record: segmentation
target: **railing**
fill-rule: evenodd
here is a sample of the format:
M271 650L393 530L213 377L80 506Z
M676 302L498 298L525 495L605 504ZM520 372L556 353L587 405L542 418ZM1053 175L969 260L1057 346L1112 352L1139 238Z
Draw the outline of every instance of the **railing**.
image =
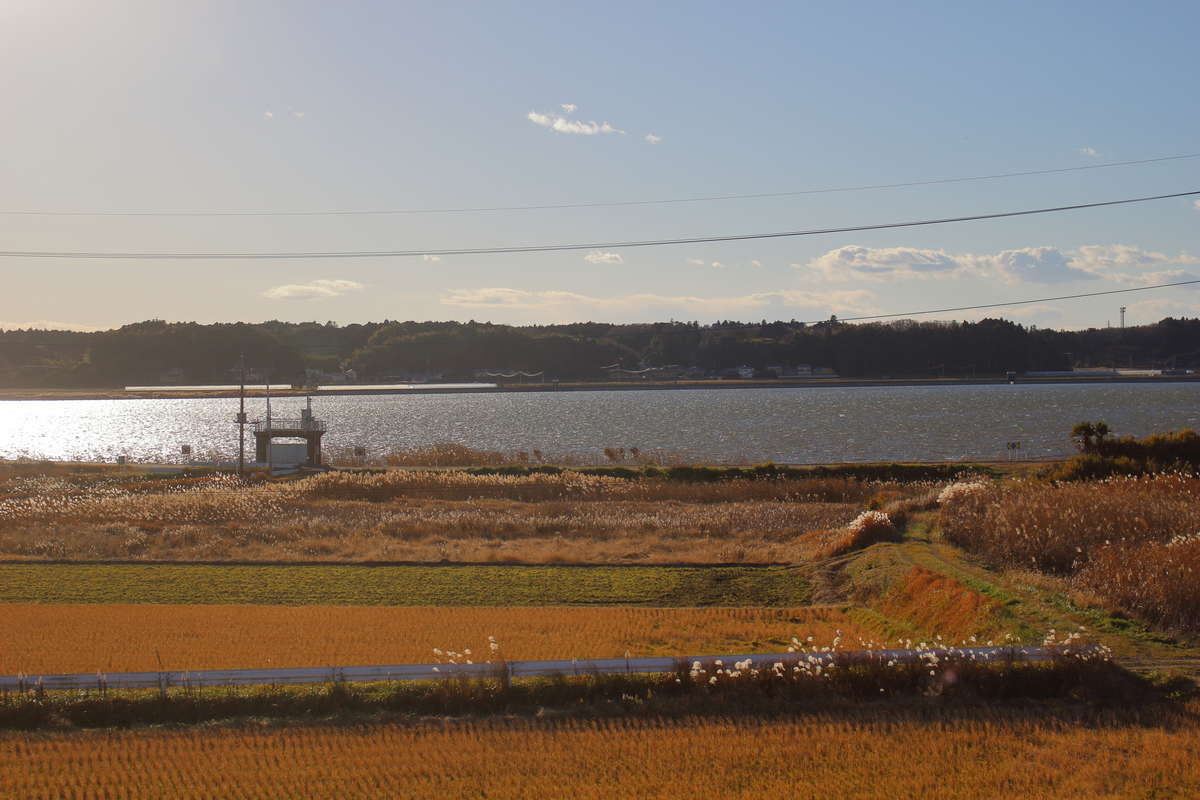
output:
M269 420L261 420L254 423L254 432L268 432L276 430L296 430L320 432L325 432L327 427L325 422L313 419L294 418L290 419L280 418L273 418Z
M144 672L20 675L0 676L0 691L79 690L118 688L155 688L254 685L267 685L399 681L423 681L456 678L539 677L674 673L699 662L710 670L718 659L728 666L746 661L755 669L772 669L778 662L789 668L794 665L927 664L960 661L991 662L1044 662L1066 657L1088 657L1092 651L1101 656L1100 648L1018 647L987 647L843 651L776 654L757 654L532 661L462 664L426 664L238 670L173 670Z

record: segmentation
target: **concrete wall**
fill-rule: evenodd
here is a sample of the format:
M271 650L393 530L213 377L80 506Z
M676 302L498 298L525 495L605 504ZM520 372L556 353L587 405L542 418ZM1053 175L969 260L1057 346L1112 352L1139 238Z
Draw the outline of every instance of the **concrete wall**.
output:
M270 460L273 466L293 466L305 464L308 458L307 445L303 443L291 443L273 442L270 446Z

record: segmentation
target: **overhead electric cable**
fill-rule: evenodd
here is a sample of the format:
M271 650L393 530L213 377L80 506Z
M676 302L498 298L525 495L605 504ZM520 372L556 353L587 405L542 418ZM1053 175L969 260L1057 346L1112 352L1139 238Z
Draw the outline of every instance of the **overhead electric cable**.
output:
M659 205L774 198L905 188L1078 172L1200 158L1200 153L1187 153L1153 158L1001 173L888 183L819 188L787 191L618 201L594 201L524 205L413 209L368 209L289 211L249 210L185 211L150 211L146 210L94 211L0 210L0 215L17 216L100 217L291 217L419 215L500 212Z
M1200 189L1169 194L1026 210L933 219L778 232L678 238L674 239L611 241L576 244L526 245L468 248L361 251L232 252L112 252L90 251L0 251L0 257L11 258L114 259L145 259L158 260L339 259L496 254L616 249L783 238L935 225L1061 212L1200 195Z
M1058 301L1134 292L1195 284L1200 284L1200 279L1121 289L1109 290L1033 299L936 309L917 311L838 318L838 322L864 321L895 318L900 318L932 314L1006 307L1044 302ZM816 324L830 320L813 320L804 322L804 324Z

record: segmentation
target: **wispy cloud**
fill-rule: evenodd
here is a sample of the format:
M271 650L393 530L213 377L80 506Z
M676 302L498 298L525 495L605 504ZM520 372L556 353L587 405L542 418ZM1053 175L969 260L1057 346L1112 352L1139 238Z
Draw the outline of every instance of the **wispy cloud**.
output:
M1079 148L1078 152L1090 158L1100 158L1101 153L1091 146L1086 146Z
M652 133L648 133L643 137L646 142L650 144L655 145L661 142L662 138Z
M533 123L559 133L585 135L610 134L610 133L625 134L625 131L618 129L606 121L602 122L575 120L571 119L557 112L542 113L531 110L526 116ZM564 104L563 109L574 104ZM574 108L566 113L572 113Z
M567 103L560 106L565 114L573 114L577 110L578 106L572 103Z
M583 257L585 261L592 264L624 264L624 257L619 253L602 251L591 251Z
M437 255L432 255L426 254L422 256L422 261L429 263L435 263L441 261L441 257Z
M113 326L98 326L69 322L42 320L18 322L0 321L0 330L38 330L84 332L90 332L108 330Z
M264 119L265 118L270 119L274 117L274 112L270 111L271 110L267 110L263 112Z
M708 263L704 259L694 258L687 258L686 261L689 264L698 266L702 266Z
M828 281L883 281L961 277L968 275L998 278L1010 283L1055 283L1102 278L1140 283L1154 282L1151 278L1164 276L1172 268L1200 264L1200 259L1185 252L1174 256L1127 245L1085 245L1072 250L1043 246L1005 250L989 254L950 254L945 251L902 247L874 248L851 245L832 250L804 264L792 264L795 268L805 269Z
M302 284L288 284L274 287L263 292L263 296L272 299L314 299L335 297L365 288L363 284L354 281L337 279L321 279Z
M763 264L760 260L756 259L752 259L750 263L754 266L759 267L763 266Z
M842 313L868 313L876 310L874 293L863 290L852 290L821 292L787 289L724 297L702 297L687 295L666 295L643 293L609 297L595 297L572 292L551 290L534 291L497 287L476 289L450 290L440 299L444 305L462 308L508 310L547 310L565 312L575 309L585 313L598 310L613 312L675 308L696 312L719 313L733 313L777 307L791 311L807 310L819 315L827 312Z
M1165 317L1195 317L1200 316L1200 301L1189 302L1186 298L1175 298L1171 299L1149 299L1128 302L1126 324L1136 324L1159 320Z

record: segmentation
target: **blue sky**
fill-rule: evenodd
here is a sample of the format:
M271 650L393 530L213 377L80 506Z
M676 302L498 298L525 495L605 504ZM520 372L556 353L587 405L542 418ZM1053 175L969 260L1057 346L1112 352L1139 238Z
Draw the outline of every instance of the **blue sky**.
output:
M1200 19L1196 3L700 4L185 2L9 0L0 6L0 211L286 211L450 208L656 199L876 184L1092 164L1200 152L1200 109L1194 101L1194 34ZM1184 200L968 224L791 239L599 252L309 261L97 261L4 259L0 323L106 327L151 317L196 321L450 319L522 322L828 318L1096 291L1184 279L1200 272L1200 206ZM1012 210L1200 189L1200 158L1062 174L911 188L705 203L484 213L311 217L0 216L3 250L220 251L431 249L763 232ZM1200 293L1181 288L999 311L1023 323L1062 327L1103 326L1126 304L1131 324L1200 313Z

